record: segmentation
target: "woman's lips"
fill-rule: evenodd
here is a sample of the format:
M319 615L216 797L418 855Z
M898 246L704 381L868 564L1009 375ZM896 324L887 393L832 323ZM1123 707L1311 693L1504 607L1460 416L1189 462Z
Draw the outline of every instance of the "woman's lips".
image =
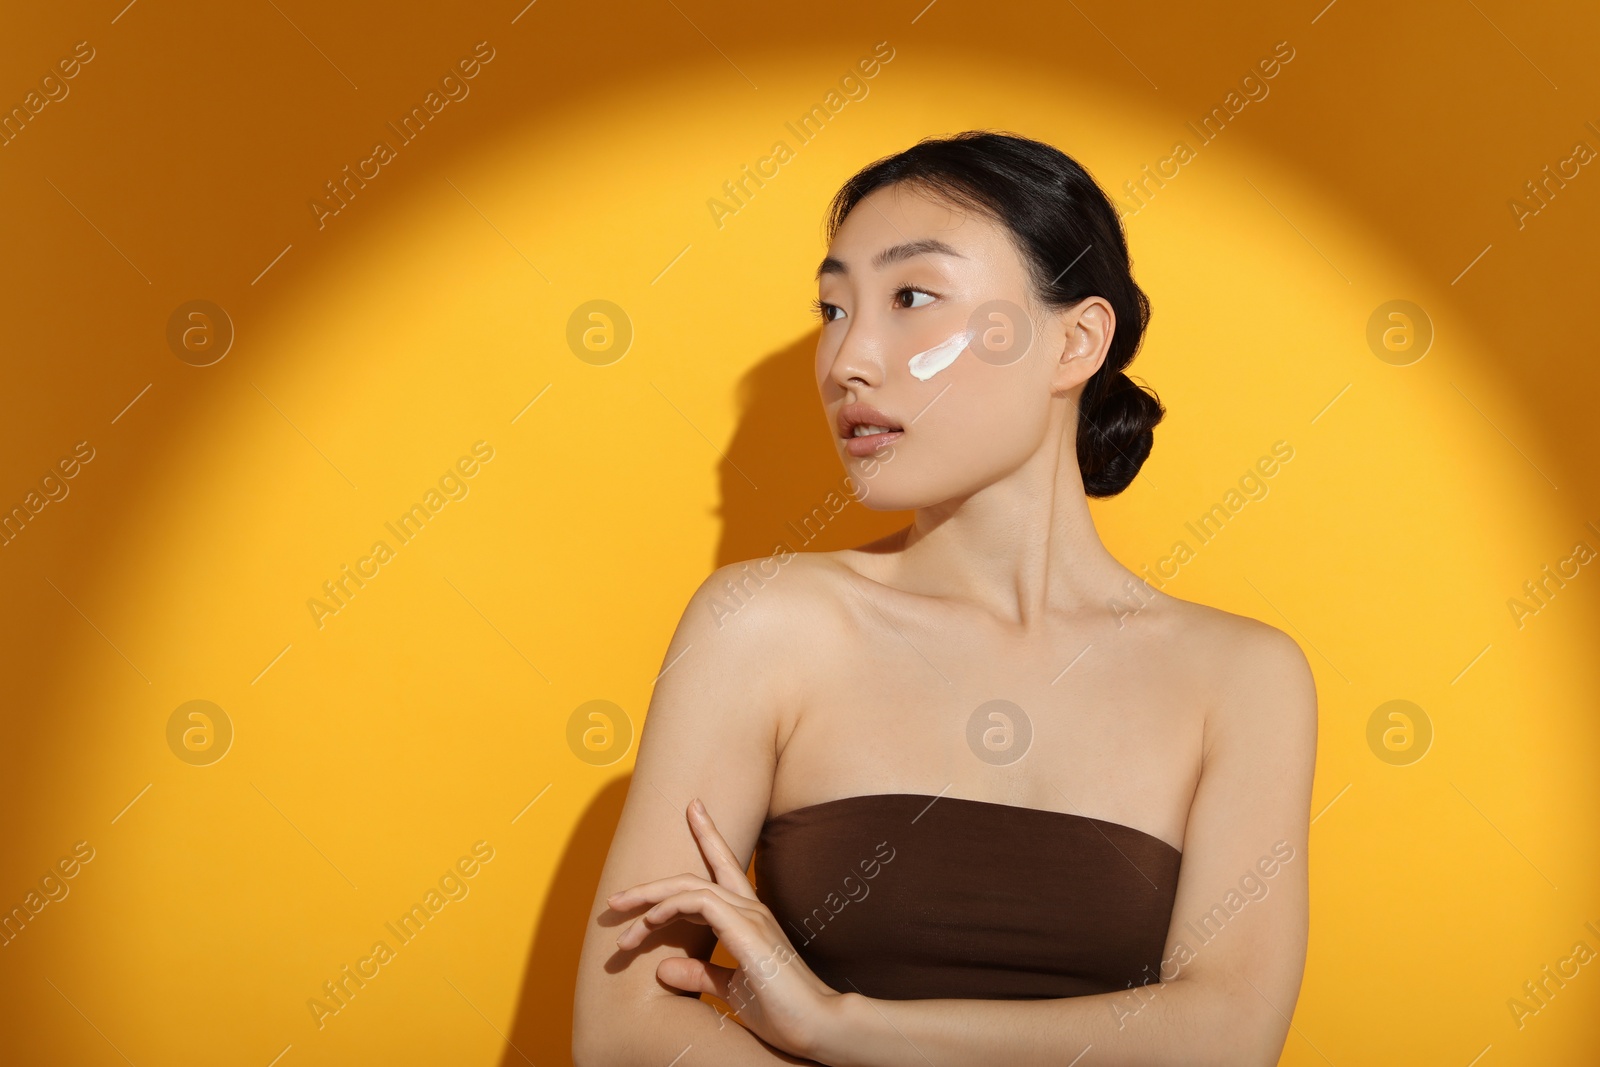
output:
M894 430L889 431L845 438L845 449L851 456L862 457L870 455L879 449L903 436L904 430Z

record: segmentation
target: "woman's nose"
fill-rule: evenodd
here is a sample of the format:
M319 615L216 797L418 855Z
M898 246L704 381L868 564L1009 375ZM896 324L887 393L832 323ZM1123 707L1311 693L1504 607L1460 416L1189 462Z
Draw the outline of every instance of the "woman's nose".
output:
M846 333L833 357L828 372L828 378L843 391L863 387L872 388L883 384L884 369L880 346L852 330Z

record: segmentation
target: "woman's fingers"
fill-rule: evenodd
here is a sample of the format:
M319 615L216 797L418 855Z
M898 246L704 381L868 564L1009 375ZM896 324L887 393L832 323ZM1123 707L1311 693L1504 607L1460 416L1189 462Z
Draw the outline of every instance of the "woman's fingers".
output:
M699 799L695 797L686 810L692 831L700 845L714 879L713 883L721 886L743 901L752 901L758 898L735 854L715 825L708 811ZM647 900L658 900L667 893L683 888L682 880L697 877L685 874L638 884L607 896L607 904L617 910L626 910Z
M652 904L657 903L674 893L696 888L706 888L719 891L731 903L744 899L702 876L684 873L637 884L612 894L607 899L607 903L613 910L626 911L647 903Z
M745 898L754 898L755 894L742 866L714 823L703 802L696 798L688 806L688 818L710 866L715 880Z
M693 957L675 957L663 959L656 970L657 977L666 984L675 988L698 993L708 993L725 1000L736 973L734 969L712 963Z
M636 947L653 931L680 919L712 926L721 941L732 951L745 939L737 935L747 932L738 927L749 921L739 907L725 898L720 887L706 884L667 896L634 921L617 939L618 948L626 950Z

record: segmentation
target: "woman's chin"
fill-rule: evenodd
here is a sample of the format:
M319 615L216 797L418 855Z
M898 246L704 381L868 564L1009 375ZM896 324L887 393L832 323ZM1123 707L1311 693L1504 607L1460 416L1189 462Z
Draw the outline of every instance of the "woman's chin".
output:
M888 513L915 510L937 502L928 498L923 495L891 490L866 483L867 492L855 498L859 505L873 511Z

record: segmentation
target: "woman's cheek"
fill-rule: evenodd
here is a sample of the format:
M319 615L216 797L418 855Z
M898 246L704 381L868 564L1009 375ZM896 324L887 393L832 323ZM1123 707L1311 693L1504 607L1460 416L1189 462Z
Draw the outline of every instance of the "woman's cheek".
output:
M942 406L949 405L944 418L926 428L917 446L904 449L907 462L907 483L916 482L928 505L976 490L1017 468L1037 446L1037 430L1014 417L1015 401L1005 395L961 394L958 387L953 387L913 426L913 434Z

